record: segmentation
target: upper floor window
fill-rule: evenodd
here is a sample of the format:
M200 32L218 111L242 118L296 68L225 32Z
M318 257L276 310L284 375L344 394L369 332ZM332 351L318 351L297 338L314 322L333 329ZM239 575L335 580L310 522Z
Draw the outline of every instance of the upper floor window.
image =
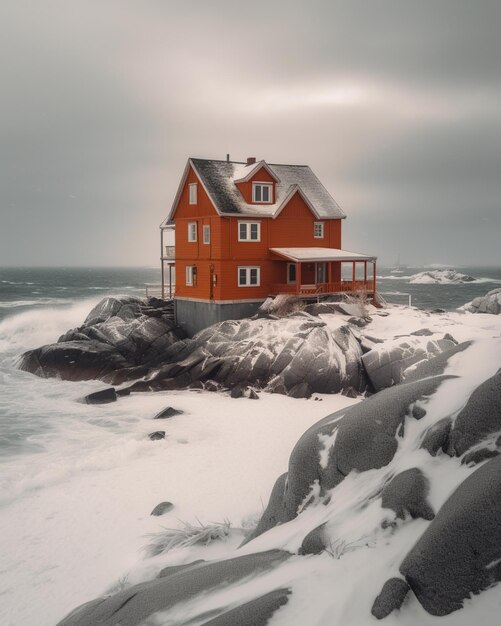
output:
M260 222L239 221L238 226L238 241L260 241Z
M193 286L194 284L194 274L195 274L193 266L186 266L186 285L189 286Z
M190 183L189 186L189 204L192 205L196 205L197 203L197 183Z
M260 183L254 182L252 185L252 201L262 203L272 203L272 183Z
M314 222L314 238L324 238L324 223L322 222Z
M189 222L188 225L188 242L196 242L197 240L197 222Z
M203 225L203 243L206 244L210 244L210 225Z
M238 287L255 286L260 286L260 266L242 266L238 268Z

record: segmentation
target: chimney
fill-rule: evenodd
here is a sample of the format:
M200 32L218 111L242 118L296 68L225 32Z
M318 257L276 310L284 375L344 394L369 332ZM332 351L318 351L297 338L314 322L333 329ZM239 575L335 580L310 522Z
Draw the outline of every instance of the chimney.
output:
M251 165L256 163L256 158L254 157L247 157L247 165Z
M230 162L230 155L228 152L226 155L226 161L229 162Z

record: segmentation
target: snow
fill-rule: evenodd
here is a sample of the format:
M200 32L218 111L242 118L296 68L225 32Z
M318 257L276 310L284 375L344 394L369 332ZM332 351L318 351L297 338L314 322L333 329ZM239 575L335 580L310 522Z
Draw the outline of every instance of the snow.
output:
M153 578L163 566L205 558L226 558L279 547L297 550L306 532L327 521L331 552L309 557L293 557L275 569L214 594L205 595L150 622L165 625L198 616L210 607L249 600L277 587L292 587L293 593L269 623L273 626L350 624L356 626L372 625L371 605L386 579L397 574L401 559L429 524L423 520L398 521L396 528L381 529L381 521L395 517L376 500L364 505L390 475L418 466L431 481L430 502L436 511L472 470L445 456L431 457L418 446L425 429L446 413L456 416L475 387L499 369L501 350L501 316L462 313L432 314L412 308L392 306L382 313L371 312L372 320L362 333L390 341L425 327L438 334L450 333L457 341L474 341L467 351L452 356L445 373L460 376L446 381L425 403L427 414L421 421L408 419L394 458L386 468L360 473L353 472L332 491L329 504L316 505L320 495L312 488L313 505L288 524L271 530L235 552L243 533L234 529L227 542L180 550L150 558L145 555L146 536L167 527L180 527L183 521L219 522L228 519L237 530L263 511L276 478L286 470L289 454L300 435L318 420L357 401L338 395L317 396L323 401L299 400L261 392L259 401L205 392L166 392L132 395L110 405L81 405L73 399L103 387L98 383L76 383L35 379L22 371L14 373L25 391L22 401L33 408L50 406L50 430L37 436L42 451L5 459L1 472L0 547L2 555L2 625L44 626L53 624L76 606L102 594L121 578L133 583ZM497 623L501 609L501 585L466 601L464 610L439 618L428 615L410 593L402 609L385 619L387 626L460 626ZM18 348L27 341L36 346L36 312L25 313L23 334L11 324L0 341L12 340ZM52 340L62 325L68 327L68 313L61 312L61 318L48 321L47 340ZM176 504L174 510L161 517L150 517L151 509L166 499ZM163 421L152 421L153 416L168 405L186 413ZM166 440L150 442L146 434L160 428L166 431ZM321 316L330 328L337 328L343 316ZM325 459L336 437L335 432L323 439Z

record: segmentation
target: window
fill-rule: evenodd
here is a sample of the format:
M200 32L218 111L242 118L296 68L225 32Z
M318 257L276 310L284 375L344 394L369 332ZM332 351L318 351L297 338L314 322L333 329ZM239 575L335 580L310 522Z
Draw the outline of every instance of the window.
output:
M196 242L197 240L197 222L189 222L188 225L188 242Z
M197 183L190 183L189 186L189 204L192 205L196 205L197 203Z
M240 221L238 224L238 241L260 241L260 222L246 222Z
M189 286L193 286L194 282L194 267L192 266L186 266L186 285Z
M324 238L324 223L322 222L314 222L314 238Z
M243 287L260 286L260 267L238 267L238 286Z
M296 283L296 264L294 263L288 263L287 266L287 283L290 284L292 283Z
M210 244L210 225L203 225L203 243L206 244Z
M268 203L272 202L272 183L253 183L252 188L252 202Z

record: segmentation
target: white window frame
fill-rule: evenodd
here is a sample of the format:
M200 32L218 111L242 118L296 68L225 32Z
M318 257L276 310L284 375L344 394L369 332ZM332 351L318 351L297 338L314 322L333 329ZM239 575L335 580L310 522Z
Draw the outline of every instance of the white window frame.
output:
M192 222L188 222L188 242L197 242L197 236L198 226L196 221Z
M211 242L211 232L210 225L208 224L204 224L203 227L203 244L209 245Z
M261 223L258 221L238 221L238 242L261 242ZM252 240L251 236L251 225L257 225L257 238ZM246 225L245 232L245 236L243 239L241 236L241 225Z
M197 203L197 184L196 182L194 183L190 183L189 186L189 204L192 205L196 205Z
M267 204L271 204L273 201L273 183L256 181L252 183L252 202L256 203ZM268 190L268 200L256 199L257 188L259 188L261 197L262 199L262 190L265 186Z
M325 223L323 222L318 221L314 222L314 238L319 239L323 239L325 235ZM317 235L317 228L319 228L319 232Z
M237 266L237 281L238 287L260 287L260 266ZM251 270L257 270L257 284L251 284L250 282L251 274ZM241 270L245 270L245 283L241 283L240 274Z
M287 284L296 284L297 280L297 267L295 263L287 263ZM295 268L295 278L294 280L290 280L290 270L291 266Z
M194 266L186 266L185 271L185 278L186 286L193 286L194 284Z

